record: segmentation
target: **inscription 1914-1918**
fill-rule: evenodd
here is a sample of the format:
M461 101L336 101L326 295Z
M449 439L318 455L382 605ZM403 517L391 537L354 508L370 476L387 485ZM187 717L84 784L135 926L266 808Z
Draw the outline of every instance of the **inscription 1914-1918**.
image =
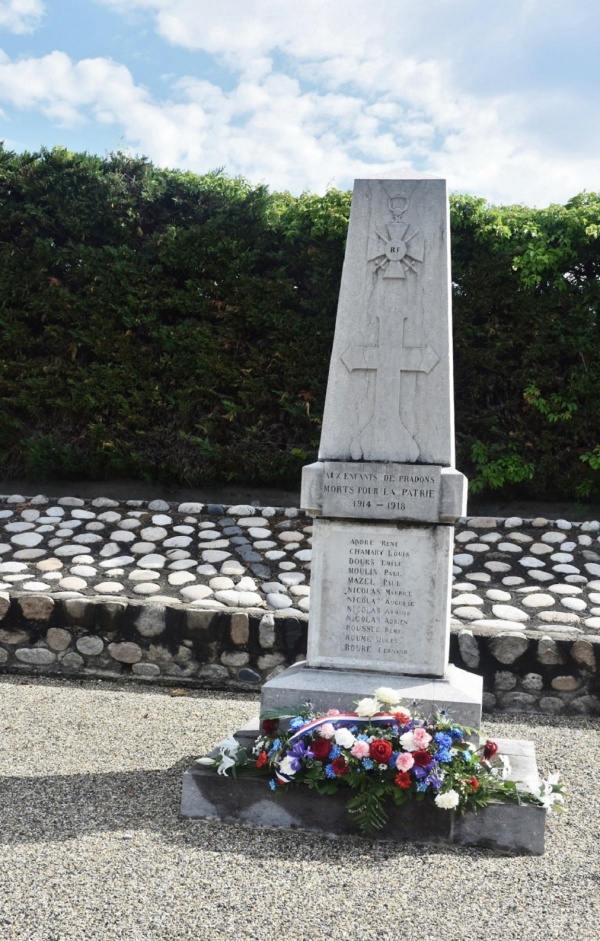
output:
M440 500L441 467L369 462L359 464L347 462L325 462L323 474L323 515L328 517L429 520L438 511Z

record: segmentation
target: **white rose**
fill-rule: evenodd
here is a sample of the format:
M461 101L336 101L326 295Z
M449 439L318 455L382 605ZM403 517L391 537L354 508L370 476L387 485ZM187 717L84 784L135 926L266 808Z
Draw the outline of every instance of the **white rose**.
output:
M375 698L364 698L357 703L356 710L357 715L361 717L371 717L380 711L379 706L379 701Z
M400 702L401 696L400 692L391 688L385 687L380 687L375 692L376 698L382 703L389 705L396 705Z
M446 792L438 794L435 798L435 804L442 809L453 809L457 807L459 803L459 794L454 790L452 789Z
M409 731L400 736L399 740L401 745L404 750L408 752L412 752L416 750L416 747L414 741L414 733L411 731Z
M350 749L355 741L355 736L346 728L341 728L335 732L335 736L334 737L336 744L343 748Z

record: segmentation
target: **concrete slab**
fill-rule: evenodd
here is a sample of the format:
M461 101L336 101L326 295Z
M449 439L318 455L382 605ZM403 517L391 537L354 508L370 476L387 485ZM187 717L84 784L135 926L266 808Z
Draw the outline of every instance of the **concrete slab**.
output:
M270 791L265 777L241 777L236 780L193 764L183 775L181 816L194 819L215 819L224 823L301 830L339 836L361 836L345 807L348 794L343 791L331 796L320 796L307 787L296 787L274 793ZM544 853L546 810L532 805L493 803L477 812L461 815L455 811L441 810L429 804L412 801L401 807L388 805L389 823L383 831L370 839L398 842L426 842L485 847L506 853L540 855ZM498 742L503 754L507 755L513 767L512 780L523 781L530 787L538 778L533 744L529 742L504 740ZM250 744L252 736L247 732L239 739L246 745Z

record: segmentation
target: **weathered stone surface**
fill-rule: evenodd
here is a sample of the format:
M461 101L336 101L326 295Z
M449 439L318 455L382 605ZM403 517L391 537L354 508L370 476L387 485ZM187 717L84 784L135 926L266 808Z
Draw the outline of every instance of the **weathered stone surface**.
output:
M535 709L537 702L536 697L529 693L517 691L512 691L504 694L502 701L502 708L512 712L525 711L529 712Z
M193 608L188 608L185 612L185 636L192 639L197 638L205 640L214 640L216 636L218 617L213 611Z
M0 642L7 645L12 645L25 644L29 642L29 633L23 630L10 630L0 629Z
M276 653L268 653L257 658L257 667L262 670L268 670L281 665L285 662L285 658L282 654Z
M269 649L273 647L275 642L275 621L273 615L269 614L265 614L261 619L259 626L259 640L260 644L263 649Z
M8 611L10 607L10 595L4 591L0 591L0 621L4 618Z
M565 692L572 692L582 687L582 683L581 680L571 675L566 676L558 676L552 679L551 684L552 688L558 691Z
M152 603L144 606L135 618L133 622L135 627L140 635L144 637L156 637L162 635L166 628L166 606Z
M229 679L229 672L226 667L219 664L206 664L199 669L197 675L199 679L214 681L219 681Z
M168 663L172 661L172 654L168 648L161 645L150 644L147 651L147 656L150 661L158 663Z
M70 651L63 656L60 660L61 666L62 666L68 669L79 670L84 666L84 659L77 653L73 651Z
M517 684L517 679L514 674L506 671L499 671L495 673L494 685L496 690L505 691L514 689Z
M538 644L537 655L538 662L544 665L560 665L565 662L557 644L552 638L544 636L540 640Z
M250 634L249 618L247 614L243 612L238 612L230 616L230 638L232 642L237 645L244 645L248 643Z
M250 658L248 653L240 651L233 651L231 652L224 652L221 657L222 664L232 667L239 667L247 665L249 662Z
M564 709L564 704L561 699L555 697L545 696L540 699L539 704L541 711L547 714L560 714Z
M582 639L576 641L571 648L571 654L578 665L591 672L596 672L597 664L594 648L592 644L588 641Z
M527 613L513 605L497 604L492 605L492 611L495 617L503 620L514 621L522 623L526 622L531 619Z
M132 672L136 675L146 677L152 677L160 675L160 669L156 663L139 662L132 665Z
M490 638L489 643L489 648L496 659L500 662L506 664L512 664L528 649L529 642L525 634L518 632L509 634L503 633Z
M33 648L20 648L16 650L15 655L18 660L23 663L36 666L46 666L56 661L56 654L45 648L35 647Z
M543 678L540 674L534 673L528 673L523 677L522 684L524 689L532 692L541 690L543 687Z
M131 642L121 642L119 643L112 643L108 645L108 652L113 659L122 663L135 663L142 659L142 650L138 644Z
M89 656L97 656L104 650L104 642L102 638L97 635L85 635L78 638L76 642L76 649L82 654Z
M7 650L1 647L0 648L0 664L3 664L7 662L9 655Z
M463 660L466 666L472 669L478 669L480 661L480 654L478 642L470 630L462 629L458 635L458 639L459 649Z
M47 622L51 617L54 609L55 603L54 599L50 596L46 595L34 595L30 596L22 596L18 598L17 603L24 617L29 620L41 622Z
M46 634L46 643L51 650L58 651L63 651L68 648L72 641L72 636L68 630L53 627L48 630Z

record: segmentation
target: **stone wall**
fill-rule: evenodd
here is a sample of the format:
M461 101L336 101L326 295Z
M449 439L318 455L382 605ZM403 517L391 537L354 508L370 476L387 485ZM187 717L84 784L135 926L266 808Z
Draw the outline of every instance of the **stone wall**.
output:
M146 602L84 598L58 599L45 595L0 593L0 668L3 672L115 679L240 690L256 690L261 683L305 655L308 617L287 615L283 612L211 610ZM451 662L484 676L485 708L490 711L600 714L600 686L597 673L600 660L600 638L596 635L549 633L525 630L504 632L488 628L453 627L451 638Z

